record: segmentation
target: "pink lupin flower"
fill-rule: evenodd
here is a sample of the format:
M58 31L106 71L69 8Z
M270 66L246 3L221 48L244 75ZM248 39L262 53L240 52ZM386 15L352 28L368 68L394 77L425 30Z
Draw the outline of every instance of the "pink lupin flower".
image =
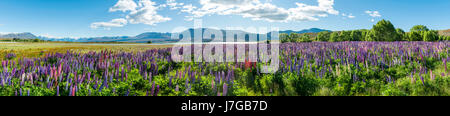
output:
M430 76L431 80L434 80L435 79L431 69L430 70Z
M211 84L211 88L214 88L214 80L212 80Z
M58 68L58 70L57 74L60 75L61 75L62 69L63 64L61 63Z
M75 87L73 87L71 92L73 93L71 93L73 97L74 96L75 96L76 89L76 85Z

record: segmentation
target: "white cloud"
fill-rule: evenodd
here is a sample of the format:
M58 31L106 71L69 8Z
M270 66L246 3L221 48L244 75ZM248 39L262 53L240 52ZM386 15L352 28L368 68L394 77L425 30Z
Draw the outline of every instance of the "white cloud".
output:
M374 22L375 22L375 19L372 19L369 21Z
M165 22L171 20L171 18L162 16L157 13L158 7L154 6L156 5L156 3L149 0L140 0L139 5L139 10L133 11L128 15L127 14L126 19L132 24L138 24L140 23L150 25L155 25L156 23Z
M181 10L181 12L192 13L196 8L197 10L197 7L192 5L193 4L187 4L189 5L184 5Z
M381 13L380 15L379 11L365 11L365 13L370 15L372 17L381 17Z
M199 6L195 6L191 4L182 3L175 0L167 0L166 3L157 4L150 0L132 0L120 0L108 10L111 12L120 11L126 13L125 17L119 19L125 19L125 23L121 23L116 21L91 23L91 28L97 28L101 27L108 29L111 27L122 27L128 24L140 24L155 25L162 22L170 21L172 19L161 15L157 12L164 8L168 8L171 10L180 10L180 13L187 13L185 20L191 20L195 18L199 18L204 16L217 15L236 15L255 20L262 20L270 22L279 22L302 21L316 21L324 17L331 15L339 15L339 11L334 9L334 0L317 0L318 5L309 5L296 2L296 7L290 8L285 8L277 6L271 3L271 0L265 0L265 2L260 2L260 0L199 0ZM355 18L351 14L346 16L349 18Z
M334 2L334 0L318 0L319 5L317 6L312 6L301 3L296 3L297 7L295 8L290 8L289 10L291 14L292 19L290 20L299 21L315 21L319 20L318 17L326 17L329 15L327 14L338 15L339 13L339 11L338 11L333 8Z
M351 19L355 18L356 17L351 14L350 13L347 17Z
M124 12L128 11L132 11L136 10L137 6L137 4L132 0L119 0L114 6L109 9L110 12L120 11Z
M170 20L172 19L168 17L164 17L158 14L157 11L162 7L169 6L172 8L177 7L184 4L178 2L177 4L175 0L167 0L167 4L156 6L156 3L150 0L139 0L137 4L134 0L119 0L114 6L110 8L110 12L120 11L124 12L131 11L123 18L113 19L112 21L108 22L96 22L91 24L91 28L95 29L99 28L103 28L108 30L113 27L122 27L128 24L128 23L133 24L139 24L154 25L158 23L165 22Z
M288 9L276 6L266 1L266 3L263 3L258 0L200 0L201 7L197 9L193 10L185 10L190 11L191 17L202 17L206 15L215 15L213 14L222 15L240 15L247 18L251 18L254 20L263 20L271 22L277 22L300 21L315 21L319 20L319 17L327 17L329 14L338 15L340 11L338 11L333 8L334 0L318 0L318 5L316 6L307 5L302 3L296 3L297 7Z
M92 23L90 27L94 29L101 28L107 29L108 30L112 27L122 27L126 25L128 23L126 19L120 18L118 19L114 19L109 22L98 22Z
M58 39L62 39L63 37L54 36L49 34L50 33L47 33L39 36L49 38Z
M197 9L197 7L192 5L193 4L187 4L189 5L184 5L181 9L180 11L183 12L191 14ZM184 16L186 17L185 20L188 21L192 21L194 17L192 16Z
M286 21L289 17L290 16L289 11L285 10L286 9L279 8L271 4L267 3L263 4L259 4L255 6L251 7L242 7L241 9L233 11L229 14L237 14L242 15L242 16L247 18L251 18L254 20L265 20L271 22L275 22L277 21L282 22Z
M179 3L174 0L167 0L165 5L166 5L170 7L170 10L176 10L180 8L181 8L182 5L183 7L184 3Z

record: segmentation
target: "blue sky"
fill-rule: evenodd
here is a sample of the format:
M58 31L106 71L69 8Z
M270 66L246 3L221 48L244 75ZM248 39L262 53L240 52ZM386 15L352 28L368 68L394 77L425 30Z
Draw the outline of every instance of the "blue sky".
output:
M189 19L203 19L203 27L215 27L219 28L234 27L278 27L282 30L299 30L311 28L320 28L334 30L368 29L379 20L384 19L390 20L397 28L408 30L413 26L419 24L425 25L432 29L450 29L449 0L328 0L202 0L168 0L141 0L122 0L122 3L118 3L119 0L1 0L0 3L0 33L17 32L30 32L36 35L40 35L54 37L86 37L109 36L133 36L145 32L171 32L174 28L182 26L188 28L193 27L193 21ZM197 7L191 11L187 11L188 4ZM304 3L299 6L295 3ZM131 4L121 4L123 3L133 3Z

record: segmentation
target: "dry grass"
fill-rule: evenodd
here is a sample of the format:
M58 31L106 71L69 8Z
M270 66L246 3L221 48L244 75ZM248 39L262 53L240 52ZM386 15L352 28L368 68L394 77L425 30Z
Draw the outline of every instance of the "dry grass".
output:
M111 44L79 43L70 43L50 42L46 42L44 43L0 43L0 60L5 60L5 55L9 53L13 53L17 55L18 58L30 58L39 57L45 54L50 53L64 53L68 51L68 50L73 51L80 52L99 51L103 50L123 52L127 52L146 51L144 50L163 48L171 47L171 45L162 45L140 44Z
M439 31L439 35L450 36L450 29L446 30L443 30Z

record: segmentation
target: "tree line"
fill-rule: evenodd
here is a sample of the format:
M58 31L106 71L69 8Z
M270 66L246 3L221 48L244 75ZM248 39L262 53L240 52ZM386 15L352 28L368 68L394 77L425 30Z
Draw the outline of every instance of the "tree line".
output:
M42 40L37 38L35 39L23 39L17 38L13 38L11 39L0 39L0 41L7 42L48 42L46 40Z
M450 40L450 36L439 35L439 32L436 30L431 30L423 25L417 25L411 28L409 32L405 32L405 31L399 28L395 28L393 24L389 21L383 19L373 26L373 28L369 30L367 29L354 30L346 31L338 31L332 32L326 31L320 32L316 34L301 34L293 33L289 34L283 33L280 34L280 39L282 43L289 42L304 42L321 41L325 42L325 41L329 42L352 41L445 41Z

